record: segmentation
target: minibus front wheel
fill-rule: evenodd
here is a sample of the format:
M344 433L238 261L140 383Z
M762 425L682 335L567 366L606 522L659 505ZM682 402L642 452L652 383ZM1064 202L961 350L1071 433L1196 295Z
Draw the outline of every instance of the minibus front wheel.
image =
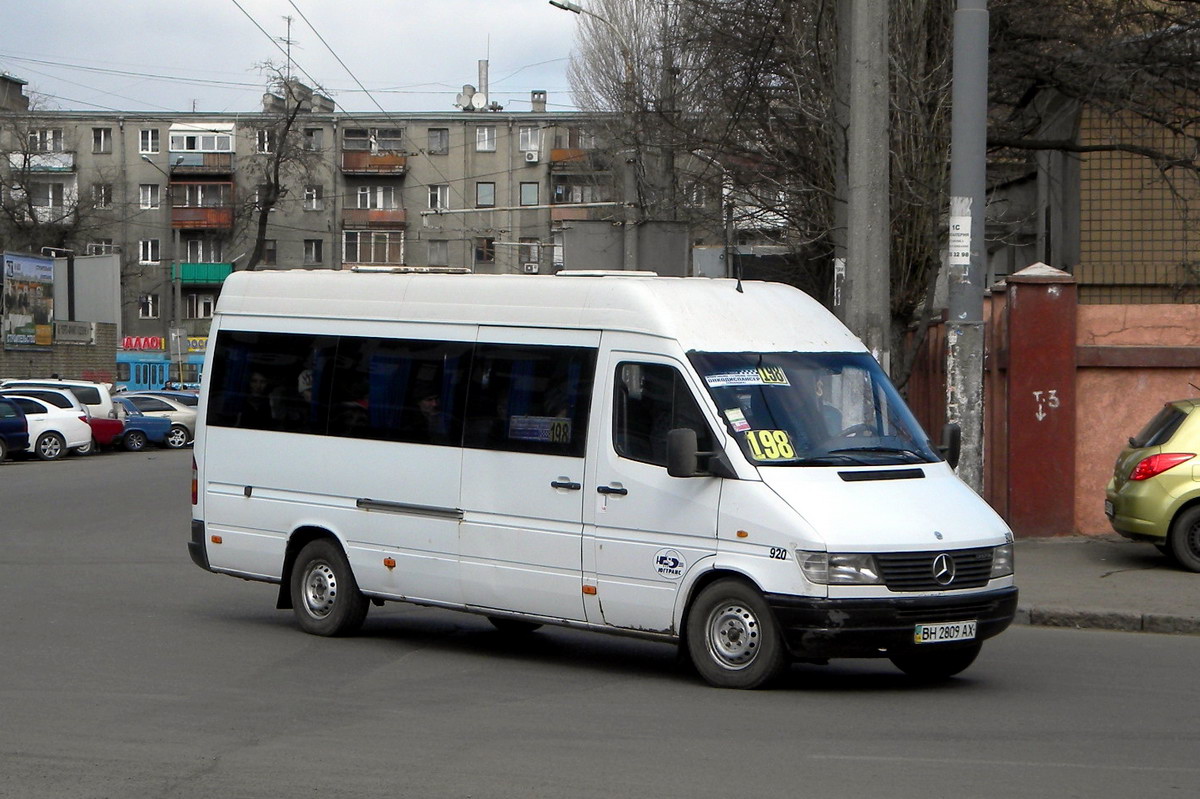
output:
M369 602L359 589L346 557L336 542L323 538L309 542L300 552L291 573L290 588L293 608L300 627L306 632L324 636L339 636L353 633L361 627L369 608Z
M738 579L720 579L704 588L696 598L689 614L687 625L687 645L692 663L703 678L713 686L749 689L764 686L783 672L788 664L778 625L767 603L755 588Z

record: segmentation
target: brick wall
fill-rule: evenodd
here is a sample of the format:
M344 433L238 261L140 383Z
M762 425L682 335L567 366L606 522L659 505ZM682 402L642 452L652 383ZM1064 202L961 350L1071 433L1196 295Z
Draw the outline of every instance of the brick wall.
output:
M56 374L61 377L110 382L115 379L115 355L117 347L117 325L109 323L96 323L96 344L56 344L47 351L16 351L0 349L0 378L41 378Z

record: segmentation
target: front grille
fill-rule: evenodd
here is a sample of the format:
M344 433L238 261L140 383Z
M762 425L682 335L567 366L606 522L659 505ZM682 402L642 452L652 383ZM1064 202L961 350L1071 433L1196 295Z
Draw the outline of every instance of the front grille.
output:
M993 548L987 547L976 549L875 554L875 560L888 589L897 592L939 591L983 587L989 581L992 567ZM947 556L953 567L953 578L948 583L937 581L935 573L935 563L941 555ZM938 564L938 571L944 574L943 564Z

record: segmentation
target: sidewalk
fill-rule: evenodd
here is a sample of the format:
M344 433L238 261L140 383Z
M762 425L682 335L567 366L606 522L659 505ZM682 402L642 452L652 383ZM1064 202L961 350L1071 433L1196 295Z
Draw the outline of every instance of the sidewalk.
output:
M1020 594L1016 624L1200 635L1200 574L1182 570L1150 544L1136 543L1114 536L1080 536L1053 538L1018 539L1015 545L1016 581Z

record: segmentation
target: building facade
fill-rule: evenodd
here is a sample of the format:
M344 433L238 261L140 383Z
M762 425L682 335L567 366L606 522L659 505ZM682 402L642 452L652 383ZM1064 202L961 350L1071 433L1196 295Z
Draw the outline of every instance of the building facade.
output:
M36 252L47 246L83 254L118 254L121 260L123 337L166 340L170 335L205 336L224 276L247 266L260 235L260 213L274 181L279 190L266 219L258 268L448 267L488 273L550 273L569 266L563 233L583 220L622 222L626 206L615 196L610 161L597 146L593 117L577 112L547 112L545 92L533 92L530 112L477 110L437 113L336 114L330 100L307 90L288 135L295 149L278 159L284 122L296 106L268 93L262 111L242 114L40 111L9 101L0 112L0 145L4 152L2 235L6 249ZM4 78L3 83L20 95L20 81Z

